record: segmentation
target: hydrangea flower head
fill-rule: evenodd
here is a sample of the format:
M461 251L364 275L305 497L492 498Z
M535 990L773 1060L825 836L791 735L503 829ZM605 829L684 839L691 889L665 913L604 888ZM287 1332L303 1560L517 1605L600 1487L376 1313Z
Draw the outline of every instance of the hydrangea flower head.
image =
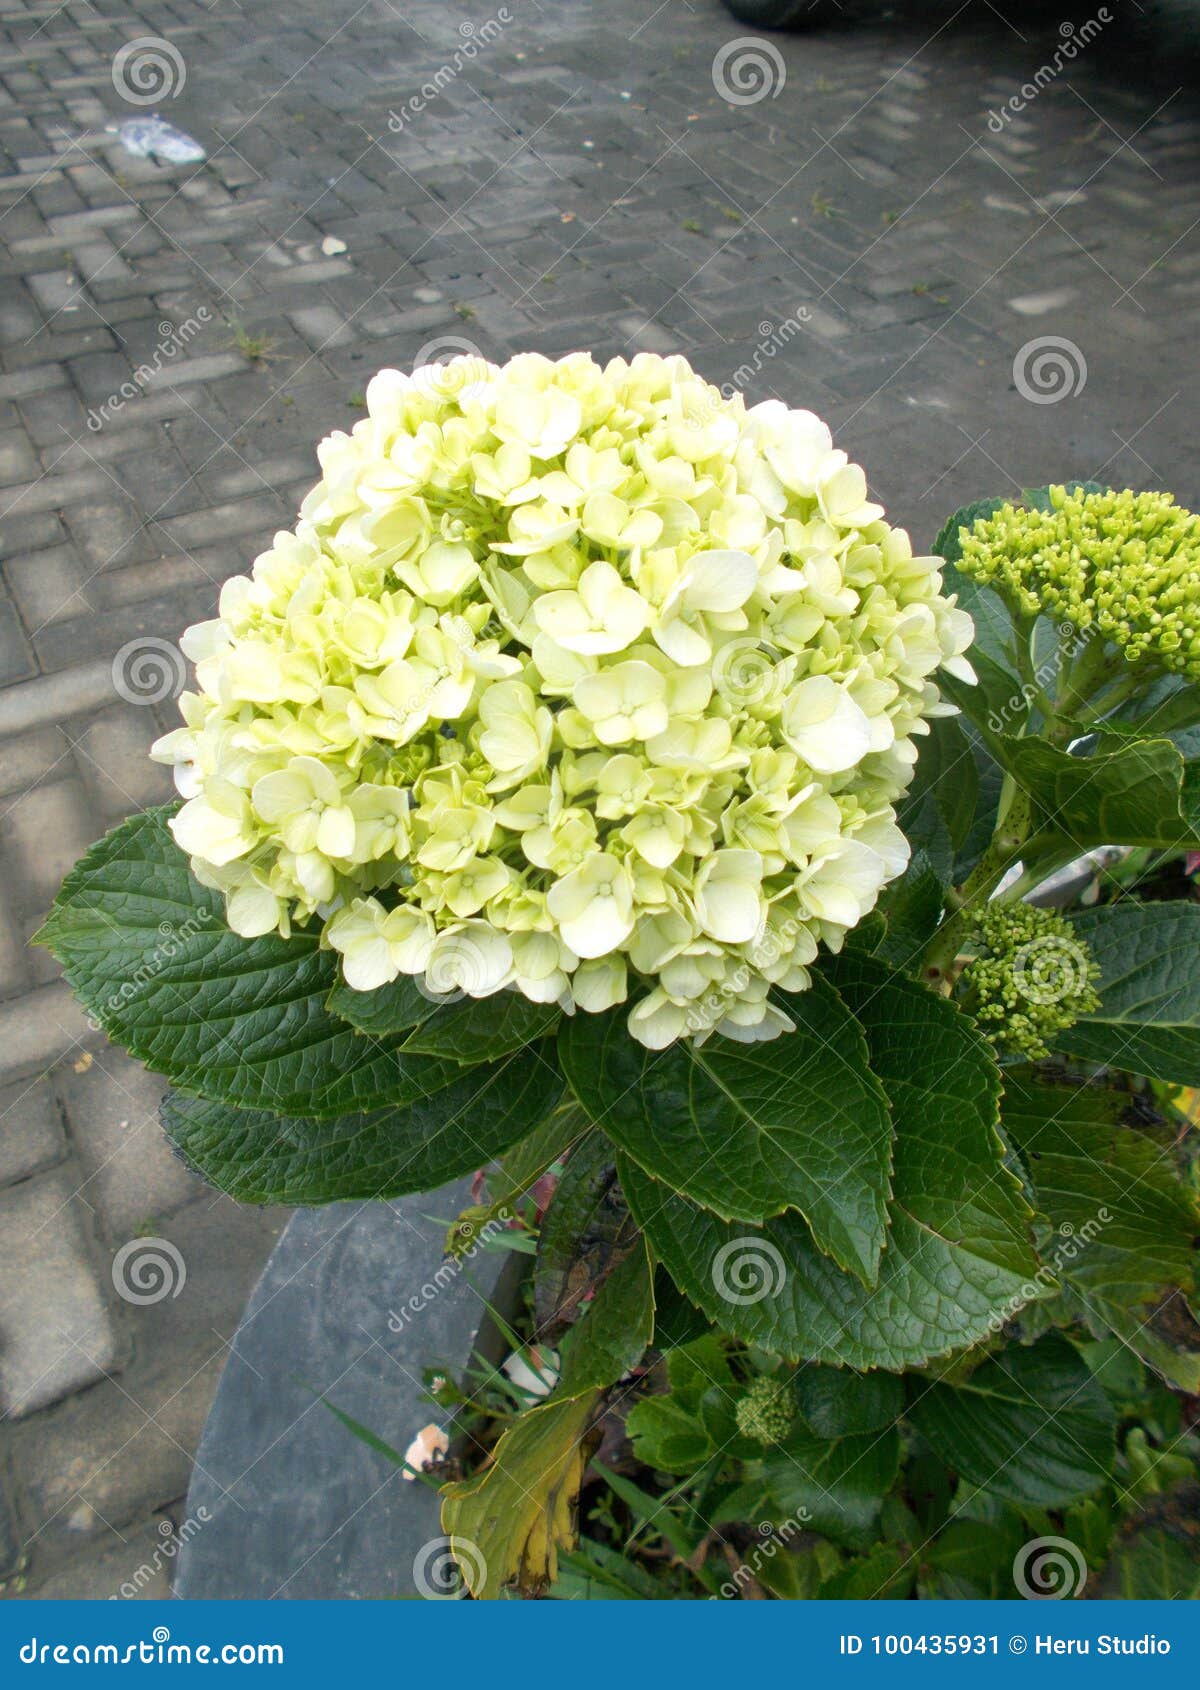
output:
M1024 614L1048 613L1080 630L1094 629L1121 648L1129 662L1143 661L1200 681L1200 517L1176 505L1170 493L1100 492L1050 487L1050 509L1026 509L1007 504L961 533L961 568L965 574L1004 593Z
M716 1033L744 1041L773 1037L791 1025L770 989L802 990L821 941L834 950L908 860L892 806L908 784L927 717L947 712L932 676L941 665L969 679L970 620L941 590L940 559L916 556L817 417L773 401L750 408L705 384L683 359L642 355L601 367L583 353L556 361L529 353L498 367L471 355L407 375L385 370L368 386L366 418L320 445L322 479L304 501L297 526L222 590L218 617L184 636L198 686L180 700L185 724L156 744L186 800L171 824L199 879L225 894L230 925L245 936L319 922L351 988L371 992L403 974L478 997L502 990L592 1013L632 999L628 1026L649 1047Z

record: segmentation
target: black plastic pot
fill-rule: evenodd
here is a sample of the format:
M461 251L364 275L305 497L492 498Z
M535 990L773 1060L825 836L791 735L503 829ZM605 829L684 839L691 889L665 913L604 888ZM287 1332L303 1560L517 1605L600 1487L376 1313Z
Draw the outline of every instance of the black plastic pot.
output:
M507 1321L516 1315L525 1258L506 1252L479 1252L460 1270L446 1269L442 1248L446 1223L470 1201L469 1180L387 1203L344 1204L298 1212L288 1224L255 1289L237 1333L196 1457L174 1594L185 1599L375 1599L427 1594L431 1568L443 1559L437 1495L364 1443L330 1412L322 1397L402 1453L421 1426L446 1419L423 1395L422 1370L437 1363L461 1380L476 1349L495 1365L507 1352L486 1311L490 1302Z

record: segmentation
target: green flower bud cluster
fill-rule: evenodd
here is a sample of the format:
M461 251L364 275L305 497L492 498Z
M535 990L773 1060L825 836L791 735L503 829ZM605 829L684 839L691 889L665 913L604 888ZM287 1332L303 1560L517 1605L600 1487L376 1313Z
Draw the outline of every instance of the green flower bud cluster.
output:
M1100 973L1087 948L1062 915L1021 902L1007 905L992 903L978 917L973 940L978 952L963 971L964 1007L970 1010L983 1032L998 1050L1037 1060L1047 1056L1057 1035L1100 1005L1093 983Z
M789 1380L762 1375L753 1383L748 1392L736 1403L735 1414L738 1429L743 1435L766 1445L776 1444L785 1438L793 1425L796 1415L795 1399Z
M1082 632L1094 629L1122 649L1130 663L1146 660L1193 680L1200 679L1200 517L1175 505L1172 495L1160 492L1071 492L1057 486L1050 488L1050 510L1022 509L1008 504L962 533L961 570L972 579L1000 590L1026 614L1048 613Z

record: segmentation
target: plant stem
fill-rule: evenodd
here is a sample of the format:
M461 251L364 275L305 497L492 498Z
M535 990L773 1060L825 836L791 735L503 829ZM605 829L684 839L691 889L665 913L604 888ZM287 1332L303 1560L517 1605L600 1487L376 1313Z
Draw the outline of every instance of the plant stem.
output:
M935 933L926 948L921 963L921 977L934 989L947 995L953 986L953 968L978 908L985 903L1007 871L1019 858L1032 826L1032 806L1028 795L1007 775L1001 792L996 830L984 854L963 885L948 894L947 903L951 913Z

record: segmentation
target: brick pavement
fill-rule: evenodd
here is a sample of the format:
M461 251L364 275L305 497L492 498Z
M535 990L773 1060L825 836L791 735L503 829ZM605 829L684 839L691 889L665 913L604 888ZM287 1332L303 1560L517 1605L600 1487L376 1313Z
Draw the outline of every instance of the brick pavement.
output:
M1090 42L1082 10L1069 64L1060 12L1039 30L1001 1L977 0L753 47L765 85L735 49L720 94L713 58L747 33L710 0L512 0L450 8L435 0L282 0L267 13L226 0L0 1L0 850L0 1502L0 1575L7 1595L111 1594L143 1567L143 1594L166 1590L165 1541L238 1311L283 1218L214 1200L170 1157L153 1121L158 1085L91 1033L47 956L24 945L68 864L106 826L168 790L144 748L172 717L177 634L291 517L314 472L314 441L354 421L371 372L457 338L501 359L519 348L684 351L710 378L821 411L868 471L874 492L923 544L962 498L1060 477L1093 475L1195 495L1187 369L1200 302L1198 118L1169 51L1153 72L1127 55L1119 19ZM165 74L157 109L209 148L207 164L168 167L130 155L112 125L154 110L119 51L152 36ZM134 1304L114 1290L113 1258L141 1237L164 1239L187 1269L177 1295ZM1008 104L1047 65L1023 111Z

